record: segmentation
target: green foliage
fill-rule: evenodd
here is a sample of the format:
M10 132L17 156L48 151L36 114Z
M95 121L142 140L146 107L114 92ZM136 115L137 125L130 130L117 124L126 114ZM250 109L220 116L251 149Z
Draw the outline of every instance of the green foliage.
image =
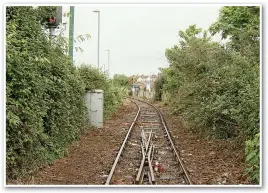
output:
M244 122L240 124L244 127L250 126L247 133L249 139L246 143L246 152L248 167L246 171L249 176L249 180L256 183L259 183L259 155L260 151L259 146L259 103L256 101L259 101L259 73L260 51L260 6L228 6L221 9L218 21L211 25L210 30L213 34L221 32L223 38L230 37L231 41L227 43L232 49L240 53L244 57L246 58L249 63L253 63L250 71L244 75L242 81L247 81L248 85L246 86L245 90L240 92L242 101L248 101L241 104L237 109L242 109L241 114L236 116L237 118L241 120L248 115L248 119L244 119ZM252 107L256 109L252 113ZM252 159L248 158L254 155Z
M79 137L88 126L86 118L86 108L84 98L85 94L85 90L100 89L104 89L104 112L106 118L120 103L124 94L123 89L113 85L111 81L103 74L96 69L84 66L77 69L73 67L70 58L65 55L68 48L68 41L60 37L56 38L52 41L45 33L40 22L43 17L55 10L54 7L43 7L35 8L28 6L23 7L7 7L6 23L6 70L6 161L7 180L22 178L31 175L43 164L52 163L55 159L65 155L67 145ZM77 40L82 41L91 36L79 36Z
M163 85L164 87L165 80L163 75L159 75L155 81L154 84L154 89L155 93L154 98L155 101L161 101L163 92Z
M221 133L222 137L228 137L235 134L235 127L229 131L230 125L227 123L234 122L233 127L237 124L243 127L242 131L247 134L256 133L259 129L258 120L259 122L259 107L258 109L259 101L255 99L259 97L259 73L258 66L250 63L244 58L234 53L232 53L213 42L210 42L203 39L195 39L187 44L187 48L175 51L176 60L171 60L171 67L165 88L170 92L176 94L176 100L174 100L174 113L184 112L184 116L188 118L194 128L202 128L207 129L211 128L211 132L216 131L215 134ZM166 53L169 59L173 57Z
M210 30L213 35L217 33L221 33L223 39L227 39L225 38L230 37L229 45L236 51L240 52L241 54L259 62L259 53L260 47L259 43L260 37L260 6L224 6L220 11L220 15L218 21L211 25Z
M227 38L227 36L231 36L232 40L232 41L236 41L239 36L243 33L249 33L253 36L251 36L252 40L258 40L255 38L259 37L260 21L260 7L258 6L224 6L220 11L220 15L218 19L218 21L211 25L210 29L213 33L213 35L218 32L221 32L222 36L222 38Z
M31 7L7 7L7 10L12 10L12 14L7 13L6 35L7 39L6 52L6 63L7 67L6 76L6 108L7 112L6 121L6 163L7 179L13 179L19 177L23 177L32 174L41 164L50 163L55 159L63 155L66 147L73 140L78 138L83 131L86 125L86 110L84 102L84 85L67 56L63 54L61 47L51 42L44 32L37 16L39 11Z
M110 82L107 82L107 86L105 90L104 91L104 117L107 118L108 118L111 113L114 112L114 111L122 102L123 97L125 96L127 92L126 92L127 90L123 87L118 86L113 84L112 81L108 81Z
M170 97L169 103L174 114L181 115L186 119L191 129L202 133L224 139L238 136L245 136L246 141L246 154L248 166L247 171L250 180L254 183L259 183L259 142L257 137L259 134L259 99L260 95L259 58L259 8L255 7L224 7L221 11L219 20L211 26L210 30L214 33L218 32L222 32L223 38L230 37L230 41L224 46L212 41L206 32L192 24L187 30L178 32L181 39L179 44L169 49L166 49L166 56L169 61L170 67L163 70L162 74L164 81L162 86L161 80L157 80L158 90L167 93Z
M113 84L116 85L120 86L121 87L130 88L131 86L131 82L129 82L130 78L130 77L125 76L127 75L119 74L115 74L113 78Z
M105 90L107 86L106 82L108 82L108 78L102 72L95 68L84 64L77 68L77 69L80 76L85 84L85 89L88 91L96 89L100 89Z
M48 18L54 16L56 16L57 12L57 7L55 6L38 6L36 12L37 19L40 23L42 25L47 25L48 21Z
M246 159L248 166L245 171L249 176L249 180L254 183L259 183L260 181L260 134L258 134L260 133L256 134L254 138L251 140L246 141L245 149Z
M123 85L118 84L118 80L116 75L114 80L109 80L105 75L105 74L100 71L99 70L88 65L82 65L77 69L79 73L80 76L85 84L85 89L88 91L96 89L100 89L104 91L104 117L107 118L117 107L121 102L126 92L124 87L123 89Z

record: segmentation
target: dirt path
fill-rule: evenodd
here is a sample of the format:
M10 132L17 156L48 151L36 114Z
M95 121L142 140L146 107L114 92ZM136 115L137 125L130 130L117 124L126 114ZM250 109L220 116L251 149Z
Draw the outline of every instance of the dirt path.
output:
M180 155L181 155L190 173L191 178L195 184L212 184L216 185L221 184L248 184L243 172L245 166L243 158L243 149L236 149L234 140L226 140L205 139L200 137L196 134L190 133L183 124L183 120L181 120L178 116L174 116L169 113L167 108L160 104L155 105L160 109L164 116L174 141L174 142L180 151Z
M128 129L136 114L136 106L129 101L125 101L123 106L118 109L116 113L111 116L109 120L105 121L103 129L91 129L81 137L79 141L74 142L69 148L69 153L67 157L64 157L55 161L53 165L47 166L39 171L36 176L35 175L29 184L59 185L63 185L67 184L72 185L78 184L83 185L103 184L105 181L115 158L116 153L119 149L127 130Z

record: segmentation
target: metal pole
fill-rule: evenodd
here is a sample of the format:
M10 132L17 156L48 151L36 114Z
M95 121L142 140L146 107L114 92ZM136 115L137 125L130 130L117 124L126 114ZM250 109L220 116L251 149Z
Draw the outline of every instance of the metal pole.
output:
M98 12L98 68L99 70L99 66L100 52L100 12Z
M108 50L108 78L110 74L110 50Z
M109 78L110 72L110 50L107 49L106 51L108 52L108 67L107 72Z
M99 68L99 60L100 56L99 58L100 54L100 11L96 10L92 12L98 13L98 70Z
M73 64L73 41L74 37L73 39L74 35L74 6L70 6L70 18L69 33L69 55L71 58Z

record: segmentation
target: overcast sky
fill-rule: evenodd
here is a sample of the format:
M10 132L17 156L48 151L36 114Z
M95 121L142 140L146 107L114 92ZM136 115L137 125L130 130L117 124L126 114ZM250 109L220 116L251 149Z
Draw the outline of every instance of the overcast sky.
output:
M167 67L168 64L165 58L165 49L169 48L178 43L178 30L184 30L190 25L195 24L199 27L206 29L217 20L219 12L220 6L214 5L190 6L190 5L124 5L84 6L75 6L75 19L74 30L75 36L88 33L92 38L78 45L85 51L83 53L77 52L74 53L74 59L77 65L83 63L90 64L97 67L98 24L98 16L92 10L100 10L100 67L105 63L107 69L108 58L106 49L110 49L110 74L113 75L117 73L129 75L136 74L145 74L158 73L159 67ZM69 7L63 7L63 12L69 11ZM69 31L67 27L65 34L67 36ZM69 22L67 18L65 21Z

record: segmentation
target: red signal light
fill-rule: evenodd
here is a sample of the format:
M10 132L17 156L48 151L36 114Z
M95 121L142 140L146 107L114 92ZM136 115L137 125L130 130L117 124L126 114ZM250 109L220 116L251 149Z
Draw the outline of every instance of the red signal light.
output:
M53 17L52 17L50 18L49 19L49 23L55 23L56 21L57 20Z

